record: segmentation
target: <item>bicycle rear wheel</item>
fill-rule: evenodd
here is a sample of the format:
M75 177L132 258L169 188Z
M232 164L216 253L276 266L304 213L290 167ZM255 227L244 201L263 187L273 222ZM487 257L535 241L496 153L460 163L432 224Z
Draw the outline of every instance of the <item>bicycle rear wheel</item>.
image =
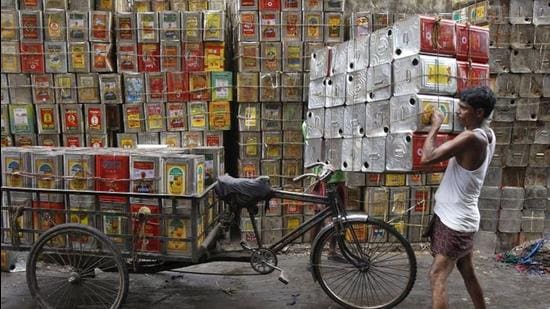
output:
M320 235L313 249L312 256L313 271L321 286L328 296L339 304L348 308L391 308L398 304L408 295L414 284L416 276L416 261L414 253L408 241L392 227L387 223L367 217L349 219L341 223L342 232L337 223Z
M129 284L128 271L119 251L105 235L94 228L78 224L63 224L52 228L43 233L31 250L27 263L27 283L30 291L40 307L45 308L117 308L125 301Z

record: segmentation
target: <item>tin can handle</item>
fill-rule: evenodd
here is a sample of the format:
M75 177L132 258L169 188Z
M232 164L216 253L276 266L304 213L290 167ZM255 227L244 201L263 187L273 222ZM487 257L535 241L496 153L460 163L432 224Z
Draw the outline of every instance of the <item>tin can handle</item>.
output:
M409 39L408 32L404 32L406 33L403 33L403 43L407 44L409 43Z
M409 83L411 82L411 78L412 74L410 70L406 70L406 82L410 82Z

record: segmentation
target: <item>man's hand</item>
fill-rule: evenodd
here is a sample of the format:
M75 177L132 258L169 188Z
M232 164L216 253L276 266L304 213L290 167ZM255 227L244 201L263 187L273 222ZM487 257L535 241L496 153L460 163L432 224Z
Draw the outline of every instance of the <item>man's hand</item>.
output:
M431 123L432 129L436 129L439 130L445 118L445 116L440 110L436 109L432 112L431 117Z

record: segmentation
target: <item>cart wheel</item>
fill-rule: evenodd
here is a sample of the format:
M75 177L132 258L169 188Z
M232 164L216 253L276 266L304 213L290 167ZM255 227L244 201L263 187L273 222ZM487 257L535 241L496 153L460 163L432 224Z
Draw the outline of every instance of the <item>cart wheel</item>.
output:
M31 249L27 263L27 281L31 294L42 308L79 308L83 307L98 308L117 308L124 302L128 292L129 281L127 268L118 249L108 237L93 227L79 224L63 224L54 227L44 232Z

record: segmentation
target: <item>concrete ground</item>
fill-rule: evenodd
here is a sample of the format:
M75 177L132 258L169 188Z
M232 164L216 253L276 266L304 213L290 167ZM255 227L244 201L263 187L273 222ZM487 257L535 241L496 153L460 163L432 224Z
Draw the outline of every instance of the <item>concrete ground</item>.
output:
M307 271L308 254L295 252L287 255L279 255L279 264L285 271L291 282L285 286L277 280L277 274L245 276L212 276L166 272L145 275L137 274L130 275L130 289L127 301L123 308L204 308L341 308L324 294L319 285L312 280L311 274ZM496 262L488 244L478 240L478 248L475 253L475 266L484 291L488 307L495 308L550 309L550 276L529 275L517 272L513 267ZM1 304L3 309L19 309L32 308L36 306L29 294L24 272L1 274ZM397 308L429 308L431 303L429 285L427 274L433 258L425 250L417 251L418 273L416 283L411 293ZM449 300L450 308L473 308L458 271L454 270L449 281ZM249 274L254 273L249 265L244 263L218 263L192 266L181 270L200 272L208 272L232 274Z

